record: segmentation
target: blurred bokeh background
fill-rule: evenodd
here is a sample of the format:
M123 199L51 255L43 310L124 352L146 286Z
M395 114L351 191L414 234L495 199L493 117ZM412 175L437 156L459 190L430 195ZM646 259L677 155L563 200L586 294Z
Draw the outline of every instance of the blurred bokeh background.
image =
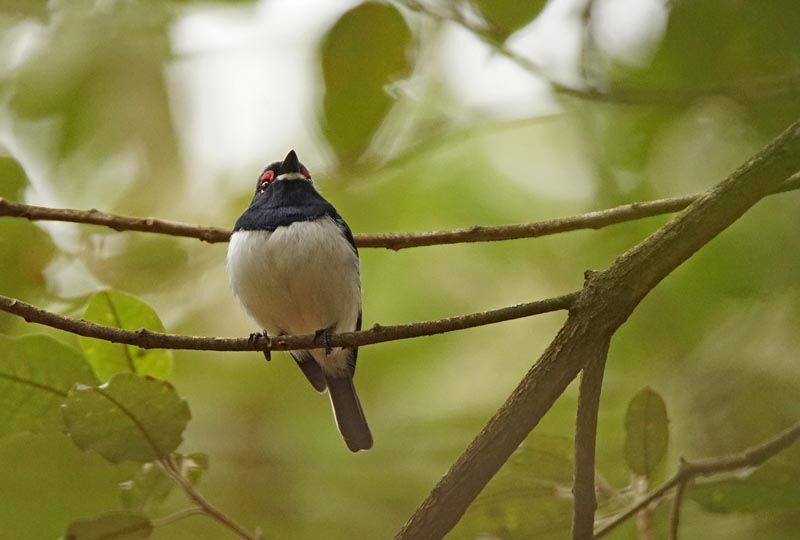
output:
M355 232L415 231L540 220L636 201L696 192L717 183L800 114L800 2L740 0L490 0L375 3L286 0L207 2L196 0L1 0L0 5L0 196L33 204L90 209L229 227L248 203L260 168L294 149ZM171 380L193 410L182 451L208 453L211 465L200 490L247 527L262 527L267 538L390 538L494 412L551 340L565 315L551 314L447 335L369 346L360 352L356 383L376 441L373 451L351 455L336 432L326 398L315 394L285 353L268 365L259 354L176 352ZM631 478L623 457L625 410L632 396L648 385L664 397L670 421L669 449L660 478L674 470L680 457L712 456L760 442L800 417L800 195L790 192L764 201L655 289L612 341L600 412L598 469L624 499ZM80 317L92 292L110 287L138 296L155 308L169 332L240 337L255 330L229 292L224 265L227 245L77 225L0 218L0 293ZM393 251L362 249L365 325L409 322L467 313L560 294L580 288L584 269L605 267L669 218L665 217L538 239ZM120 507L118 483L131 477L135 464L113 465L77 449L64 435L41 433L0 438L0 540L55 539L71 520ZM569 467L577 389L571 387L536 429L525 448L497 477L450 537L454 538L566 538L570 527ZM688 500L682 524L688 539L800 539L800 450L781 453L767 473L739 486L733 503ZM193 518L156 531L155 539L230 538L230 533L206 518ZM69 344L74 337L0 314L0 333L46 332ZM177 491L153 514L159 517L186 505ZM656 538L664 537L668 507L653 511ZM610 538L638 538L632 522ZM605 499L599 518L617 509Z

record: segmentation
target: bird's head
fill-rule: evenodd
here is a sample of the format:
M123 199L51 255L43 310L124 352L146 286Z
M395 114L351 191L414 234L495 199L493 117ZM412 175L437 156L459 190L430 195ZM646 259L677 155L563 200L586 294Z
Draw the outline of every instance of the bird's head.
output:
M311 181L311 175L305 166L299 162L297 155L292 149L283 160L274 162L267 166L262 172L259 177L256 188L256 194L266 190L268 186L276 182L287 181Z

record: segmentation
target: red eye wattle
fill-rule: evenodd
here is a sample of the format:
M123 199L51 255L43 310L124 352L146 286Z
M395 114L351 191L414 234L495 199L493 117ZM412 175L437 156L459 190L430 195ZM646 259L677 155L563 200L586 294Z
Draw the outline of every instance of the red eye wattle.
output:
M265 170L262 174L259 180L260 184L266 184L270 182L274 179L275 175L274 171L270 170Z
M310 173L305 166L301 165L300 166L300 171L304 176L305 178L309 179L310 177Z

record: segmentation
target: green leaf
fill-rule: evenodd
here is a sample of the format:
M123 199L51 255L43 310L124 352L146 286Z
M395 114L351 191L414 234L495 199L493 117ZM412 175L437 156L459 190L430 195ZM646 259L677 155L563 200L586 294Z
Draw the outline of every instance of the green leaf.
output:
M0 157L0 197L12 200L20 200L24 189L27 185L28 181L26 173L17 160L9 157Z
M393 99L385 92L385 86L406 74L410 68L408 49L411 39L411 33L401 14L392 5L366 2L344 13L325 36L321 45L321 62L325 89L323 98L324 132L338 159L343 163L350 164L362 155L393 104Z
M0 337L0 436L27 431L61 430L60 406L65 401L69 389L76 383L95 384L97 380L80 352L48 336L42 335L30 335L18 338Z
M0 11L3 15L19 17L44 17L48 12L47 6L48 0L3 0L0 4Z
M483 17L486 22L490 25L492 34L502 43L511 34L527 25L537 17L547 4L547 0L472 0L474 7Z
M767 510L796 510L800 496L800 469L781 464L766 464L752 471L745 477L731 478L715 481L701 482L690 486L686 495L707 511L717 513L745 512L750 513Z
M152 463L145 463L136 473L132 479L120 484L121 495L123 506L127 510L149 513L162 502L163 502L175 486L175 482L163 472L161 468ZM180 473L194 485L198 482L202 473L208 468L208 457L204 454L192 454L184 456L177 454L171 458L177 463Z
M129 372L147 375L163 379L169 376L172 360L171 352L163 350L146 350L133 346L108 342L90 338L80 337L79 343L85 355L100 380L106 380L116 373ZM128 330L136 330L143 328L163 332L164 327L154 310L135 297L116 291L103 291L93 295L84 315L85 320Z
M62 540L131 540L148 538L152 533L154 526L146 516L128 512L110 512L97 517L76 521L70 524Z
M27 297L24 293L33 294L38 294L45 285L44 269L50 262L57 250L49 234L31 222L20 219L6 218L0 220L0 279L0 293L16 297Z
M629 468L637 475L651 477L666 455L669 437L667 416L665 403L659 394L652 389L648 387L640 391L629 403L625 420L626 435L624 449L626 462Z
M99 387L78 385L70 391L63 409L63 416L66 429L76 444L83 450L94 450L111 462L131 461L148 462L167 456L177 448L182 440L182 434L190 417L190 412L187 404L168 382L123 372L112 377L110 381Z

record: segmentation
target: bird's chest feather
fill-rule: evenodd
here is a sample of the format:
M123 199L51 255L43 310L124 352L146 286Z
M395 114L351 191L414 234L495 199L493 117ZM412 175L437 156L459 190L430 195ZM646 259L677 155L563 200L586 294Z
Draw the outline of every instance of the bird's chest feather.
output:
M231 238L228 254L228 269L233 290L250 316L271 333L305 334L333 326L335 331L349 331L355 328L361 301L358 258L334 221L327 217L315 221L297 222L271 231L236 231Z

